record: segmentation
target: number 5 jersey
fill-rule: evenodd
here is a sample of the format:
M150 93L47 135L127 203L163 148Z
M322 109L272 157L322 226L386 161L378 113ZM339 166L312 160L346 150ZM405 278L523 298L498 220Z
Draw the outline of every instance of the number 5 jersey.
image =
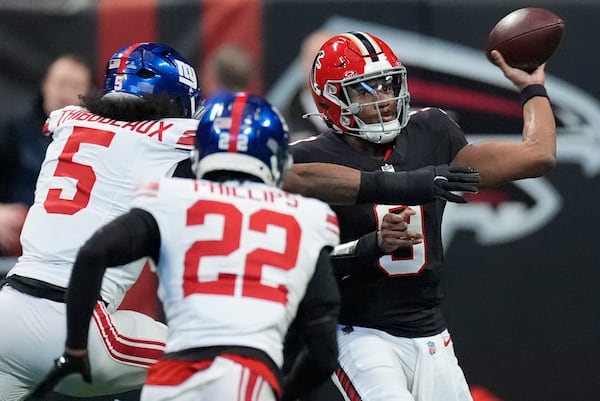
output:
M79 247L102 225L128 210L136 187L145 178L171 175L178 163L188 158L192 148L198 121L193 119L173 118L158 120L129 122L116 120L96 115L78 106L69 106L51 113L44 126L44 133L52 136L53 140L48 148L36 186L34 203L30 209L21 235L23 254L8 275L16 274L40 280L66 289L70 277L72 265ZM137 278L144 264L142 260L123 269L109 269L103 282L102 297L113 309L119 305L125 293Z

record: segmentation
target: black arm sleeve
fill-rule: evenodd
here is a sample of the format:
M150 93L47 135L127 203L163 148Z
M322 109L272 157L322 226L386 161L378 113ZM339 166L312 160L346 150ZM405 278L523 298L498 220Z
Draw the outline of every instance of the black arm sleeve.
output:
M101 228L88 239L80 249L74 264L66 298L67 320L67 333L66 346L70 348L79 349L87 348L89 322L93 312L94 306L99 296L102 279L106 268L125 264L149 255L157 263L160 246L160 234L156 221L150 213L140 209L133 209L127 213L119 217Z
M294 400L328 378L336 367L338 351L336 336L336 327L338 319L340 304L340 295L334 278L332 274L329 258L330 248L324 248L321 252L316 270L309 284L305 295L299 307L295 323L304 345L283 380L283 392L281 401L290 401Z
M331 254L331 263L333 268L334 276L339 280L347 276L357 273L362 269L372 266L373 262L386 254L379 247L377 243L377 232L372 232L362 236L357 240L339 245L335 247Z
M357 203L381 203L415 205L429 202L434 199L434 176L432 171L424 169L419 170L395 172L373 171L369 172L365 171L361 171L361 180L357 199Z
M454 194L450 191L459 191L476 192L480 181L480 176L478 171L469 167L457 166L450 166L444 164L433 166L427 166L412 171L390 172L381 171L361 172L361 179L356 203L380 203L413 205L427 203L437 199L442 199L453 202L466 203L466 199L459 195Z

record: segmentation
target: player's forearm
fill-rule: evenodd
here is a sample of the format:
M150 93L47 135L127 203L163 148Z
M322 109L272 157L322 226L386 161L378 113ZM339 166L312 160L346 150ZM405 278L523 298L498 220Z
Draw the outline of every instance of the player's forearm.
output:
M287 174L284 182L283 189L287 191L300 194L309 197L317 198L331 204L355 204L359 192L361 180L361 174L359 170L344 166L327 163L299 163L293 165L292 169Z
M556 129L554 116L548 98L544 96L524 97L523 110L523 127L522 138L521 142L505 141L483 141L470 144L461 149L452 162L453 165L472 166L479 170L481 178L480 188L495 188L516 180L542 176L552 168L556 161Z
M554 115L548 98L543 96L536 96L528 100L523 106L524 123L523 132L523 143L527 145L531 153L531 165L529 172L531 177L541 176L547 172L555 165L556 159L556 128Z

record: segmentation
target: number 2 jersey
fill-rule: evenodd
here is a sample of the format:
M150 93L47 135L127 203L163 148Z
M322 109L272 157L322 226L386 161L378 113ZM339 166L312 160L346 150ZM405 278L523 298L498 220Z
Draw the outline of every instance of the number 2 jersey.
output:
M254 182L218 182L177 178L163 178L140 188L132 206L150 213L156 222L160 235L160 249L156 268L159 279L159 295L163 304L169 328L166 352L174 352L193 348L231 345L255 348L263 351L281 367L283 339L313 276L322 250L332 248L339 243L339 230L336 216L328 205L318 200L287 193L277 188ZM327 270L319 273L331 276L329 281L320 275L324 284L332 283L310 294L314 306L303 313L318 316L328 310L323 307L329 303L336 307L337 291L328 263Z
M118 121L93 114L78 106L69 106L51 113L44 127L44 133L52 136L36 186L34 203L28 213L21 237L23 253L9 275L15 274L40 280L63 288L67 287L76 253L82 244L101 226L115 217L128 211L136 187L142 180L172 174L177 164L188 158L194 142L198 120L179 118L133 122ZM126 291L136 280L145 262L141 260L129 265L127 269L113 269L108 272L103 282L102 297L113 309L119 305Z
M441 235L441 225L445 201L438 200L423 205L411 206L417 213L410 217L409 230L424 234L423 243L395 253L360 262L360 267L351 274L338 278L342 302L340 324L380 329L396 336L417 337L438 334L446 327L440 305L443 294L442 280L443 249ZM388 159L380 162L350 147L339 134L329 133L297 142L291 146L295 163L326 162L348 166L364 171L373 171L379 169L386 171L408 171L431 165L448 164L466 143L464 132L440 109L424 109L411 115L409 123L397 137ZM402 209L403 205L373 204L360 204L348 206L331 206L339 217L341 242L346 243L362 237L361 241L376 241L375 231L379 229L384 214Z

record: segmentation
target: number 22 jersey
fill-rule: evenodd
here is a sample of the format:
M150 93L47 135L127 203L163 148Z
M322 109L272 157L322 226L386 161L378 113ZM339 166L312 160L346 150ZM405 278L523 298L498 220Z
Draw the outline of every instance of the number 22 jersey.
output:
M283 339L313 276L322 249L334 248L339 242L339 230L336 216L328 205L318 200L287 193L280 189L256 182L218 182L177 178L165 178L142 186L133 201L132 207L145 210L155 218L160 235L160 247L157 274L159 278L159 295L163 304L169 327L166 353L194 348L233 345L255 348L266 352L277 365L281 366ZM327 301L332 294L311 294ZM318 306L309 313L323 313Z

